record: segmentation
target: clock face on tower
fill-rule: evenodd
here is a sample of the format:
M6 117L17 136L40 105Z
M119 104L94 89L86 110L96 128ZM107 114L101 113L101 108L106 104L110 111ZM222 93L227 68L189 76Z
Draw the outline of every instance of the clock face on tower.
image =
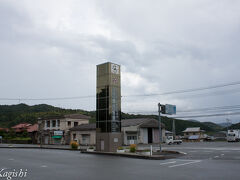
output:
M113 64L111 64L111 72L114 74L119 74L119 65Z

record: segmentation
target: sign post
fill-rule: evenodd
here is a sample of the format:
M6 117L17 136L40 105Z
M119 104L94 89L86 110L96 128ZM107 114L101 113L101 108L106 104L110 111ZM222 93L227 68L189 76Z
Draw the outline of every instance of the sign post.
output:
M159 144L160 152L162 152L162 146L161 148L162 138L161 122L161 113L163 114L167 114L171 115L176 114L176 107L177 106L168 104L164 105L161 105L159 102L158 104L158 118L159 124L158 122L159 126ZM174 130L175 128L175 121L174 123Z
M162 136L161 125L161 105L162 104L158 103L158 110L159 116L158 117L159 123L158 121L159 129L159 144L160 152L162 152L161 144L162 140Z

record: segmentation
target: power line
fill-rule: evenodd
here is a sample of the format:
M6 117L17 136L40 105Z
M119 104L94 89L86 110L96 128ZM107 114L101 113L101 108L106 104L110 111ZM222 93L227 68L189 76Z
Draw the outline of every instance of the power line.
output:
M231 113L226 113L214 114L200 115L185 116L171 117L176 119L185 118L194 118L209 117L215 117L220 116L235 115L240 115L240 112L235 112Z
M232 110L240 108L240 105L232 105L230 106L221 106L209 107L196 109L182 110L177 110L177 112L195 112L209 110L225 110L223 109L228 110ZM158 112L156 111L136 111L132 112L127 112L130 113L143 113L143 112L147 113Z
M172 118L177 119L190 118L194 118L209 117L217 117L221 116L234 115L240 115L240 112L234 112L230 113L225 113L211 114L196 115L182 116L172 116ZM157 117L157 112L155 112L153 113L148 115L156 115Z
M236 81L238 82L235 82L223 84L212 86L197 88L191 89L181 90L166 92L162 93L148 94L131 95L124 96L122 97L137 96L156 96L163 95L178 94L193 92L205 90L220 88L225 87L239 85L240 83L240 81Z
M50 100L67 100L80 99L89 98L93 98L97 96L92 96L88 95L90 96L83 96L67 97L63 97L47 98L0 98L0 100L14 101L18 100L23 101L35 101Z
M240 85L240 81L238 81L234 82L228 83L205 87L197 88L182 90L173 91L161 93L148 94L124 95L121 97L135 97L152 96L168 95L175 94L180 94L193 92L207 90L220 88L232 86ZM55 100L69 100L80 99L89 98L93 98L96 96L92 95L87 95L89 96L83 96L67 97L63 97L45 98L0 98L0 100L13 101L30 101Z

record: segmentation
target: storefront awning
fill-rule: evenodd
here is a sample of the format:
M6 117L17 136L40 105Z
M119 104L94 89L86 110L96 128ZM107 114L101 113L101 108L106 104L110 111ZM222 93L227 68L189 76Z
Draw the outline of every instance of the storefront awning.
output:
M63 137L61 136L52 136L52 138L57 139L61 139Z
M136 131L125 131L125 133L130 134L136 134L138 132Z

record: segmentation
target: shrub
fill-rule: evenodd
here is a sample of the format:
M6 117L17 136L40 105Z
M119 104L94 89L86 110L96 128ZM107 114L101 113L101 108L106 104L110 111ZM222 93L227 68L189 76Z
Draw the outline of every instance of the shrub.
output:
M95 147L91 146L87 149L95 149L93 148Z
M72 149L78 149L79 144L75 141L71 141L70 145Z
M122 147L118 147L118 150L124 150L124 148Z
M134 153L135 151L136 153L136 144L131 144L130 147L130 152Z

